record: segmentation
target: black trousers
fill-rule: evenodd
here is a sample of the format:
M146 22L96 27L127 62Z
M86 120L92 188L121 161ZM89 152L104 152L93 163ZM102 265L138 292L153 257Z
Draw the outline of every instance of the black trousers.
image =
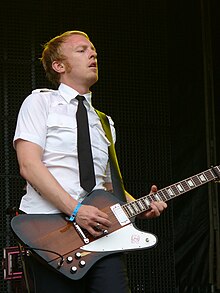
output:
M27 274L28 284L31 293L113 293L128 293L130 292L128 284L128 280L127 275L124 257L122 254L114 254L103 258L96 263L88 272L83 278L77 281L74 281L52 270L47 266L44 265L32 256L26 257L25 261L25 265Z

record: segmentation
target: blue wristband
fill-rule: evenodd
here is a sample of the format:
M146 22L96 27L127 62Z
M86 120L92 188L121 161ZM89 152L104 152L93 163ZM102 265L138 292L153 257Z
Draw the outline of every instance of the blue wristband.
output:
M74 222L77 215L79 208L83 205L80 203L78 203L75 208L72 214L69 219L69 221Z

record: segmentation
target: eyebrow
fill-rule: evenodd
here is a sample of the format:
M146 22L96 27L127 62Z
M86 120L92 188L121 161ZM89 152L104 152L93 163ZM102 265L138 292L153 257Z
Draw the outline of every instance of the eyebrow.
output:
M75 48L75 49L84 48L90 48L95 51L96 51L96 47L95 49L94 45L88 46L90 45L81 44L79 46L78 44Z

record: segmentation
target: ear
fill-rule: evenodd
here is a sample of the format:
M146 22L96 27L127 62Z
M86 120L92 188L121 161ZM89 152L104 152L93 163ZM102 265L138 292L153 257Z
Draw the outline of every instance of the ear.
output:
M60 61L53 61L52 63L52 67L54 70L55 71L58 73L62 73L65 72L65 65Z

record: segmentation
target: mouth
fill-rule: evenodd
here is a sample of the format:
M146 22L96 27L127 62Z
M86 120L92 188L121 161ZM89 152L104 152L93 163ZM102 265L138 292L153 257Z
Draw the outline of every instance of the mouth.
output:
M96 62L92 62L89 66L89 68L97 68L97 66Z

